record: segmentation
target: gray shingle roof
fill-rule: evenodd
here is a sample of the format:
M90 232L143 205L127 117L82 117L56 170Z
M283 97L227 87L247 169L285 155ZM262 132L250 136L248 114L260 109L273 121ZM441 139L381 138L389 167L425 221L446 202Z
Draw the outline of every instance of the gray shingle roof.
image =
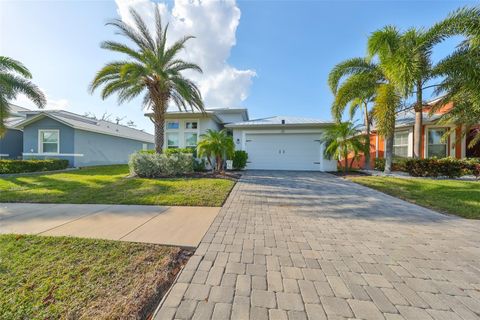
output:
M8 118L6 118L5 123L6 127L10 129L12 129L19 123L25 119L25 115L24 112L30 111L29 109L18 106L13 104L9 104L10 111L9 109L10 114Z
M44 116L50 117L76 129L99 133L146 142L150 143L154 143L154 136L143 131L122 125L102 120L97 120L66 111L60 110L44 110L40 111L31 111L25 112L34 116L20 122L15 126L22 128L26 125Z
M397 113L396 117L395 126L397 128L409 127L414 125L415 121L415 112L413 108L409 108L409 109L404 110ZM442 115L434 114L431 115L427 112L423 112L423 123L432 123L438 120L441 116ZM375 130L375 123L373 123L372 130ZM361 125L360 129L364 130L365 126Z
M334 122L302 117L282 116L272 116L274 117L261 118L248 121L232 123L225 126L230 127L239 127L262 126L278 126L282 125L299 126L306 126L310 125L314 126L323 125L328 125Z

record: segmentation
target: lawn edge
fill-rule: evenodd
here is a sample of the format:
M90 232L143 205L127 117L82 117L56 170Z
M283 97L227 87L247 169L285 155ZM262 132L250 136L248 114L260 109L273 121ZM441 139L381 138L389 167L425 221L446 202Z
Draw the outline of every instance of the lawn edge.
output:
M436 212L443 215L451 217L459 218L469 220L480 220L480 218L472 218L466 217L452 213L443 209L423 204L418 203L406 197L399 195L393 194L383 190L377 189L368 185L355 181L352 178L346 177L343 178L346 179L356 184L382 193L393 197L410 203Z

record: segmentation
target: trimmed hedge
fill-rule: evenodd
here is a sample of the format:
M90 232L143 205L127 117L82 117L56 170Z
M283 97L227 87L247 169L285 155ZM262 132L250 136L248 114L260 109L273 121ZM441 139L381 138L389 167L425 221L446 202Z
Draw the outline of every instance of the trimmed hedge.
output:
M194 159L191 153L190 154L182 153L178 153L170 155L165 154L147 153L137 152L130 156L129 164L130 172L140 177L150 178L171 177L194 173Z
M474 175L478 178L480 175L480 159L467 159L445 158L440 159L432 158L426 159L409 159L406 163L406 170L411 176L420 177L434 177L445 176L450 178L454 178L470 174Z
M248 156L247 152L246 151L238 150L234 152L233 159L233 168L237 170L241 170L245 168L247 164Z
M401 158L394 158L392 161L392 171L406 171L406 161L409 159ZM375 158L374 164L374 168L375 170L384 171L385 167L385 159L383 158Z
M168 156L176 154L190 154L196 157L196 152L195 148L168 148L163 150L164 154L168 155Z
M474 175L478 180L480 177L480 158L462 159L458 159L449 157L440 159L434 158L421 159L403 158L393 158L392 169L394 171L401 171L409 173L409 175L416 177L440 177L442 176L452 178L456 178L465 175ZM375 170L383 171L385 164L385 158L377 158L375 161Z
M68 168L69 161L64 159L49 159L47 160L0 160L0 174L8 174L23 173L38 172L47 171L62 170Z

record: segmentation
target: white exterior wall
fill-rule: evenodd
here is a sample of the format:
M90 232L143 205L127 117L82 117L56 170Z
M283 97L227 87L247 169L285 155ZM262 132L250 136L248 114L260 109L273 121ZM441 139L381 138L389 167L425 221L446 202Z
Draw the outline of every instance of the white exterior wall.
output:
M205 133L210 129L213 130L220 130L221 126L211 118L197 118L193 117L191 118L180 118L182 119L174 118L169 118L165 120L165 125L164 146L167 147L167 135L169 132L178 133L179 141L179 148L186 148L185 141L185 132L197 133L197 143L201 138L200 136ZM179 129L167 129L167 123L173 121L179 121ZM197 129L185 129L185 122L197 122Z

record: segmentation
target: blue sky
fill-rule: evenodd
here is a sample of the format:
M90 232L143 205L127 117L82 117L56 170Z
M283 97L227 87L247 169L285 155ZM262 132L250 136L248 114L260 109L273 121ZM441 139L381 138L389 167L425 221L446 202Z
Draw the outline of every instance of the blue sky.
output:
M206 101L213 107L248 107L251 118L275 115L293 115L329 119L332 96L326 84L328 73L335 64L347 58L364 55L366 39L371 32L387 24L394 24L401 28L427 27L440 20L453 10L464 5L474 5L476 2L446 1L403 1L399 2L331 1L249 1L214 3L208 6L197 3L193 9L187 3L169 1L164 7L170 19L186 17L192 22L191 26L182 25L184 18L173 22L173 38L185 31L197 36L188 54L188 58L197 59L205 64L206 74L198 80L205 92ZM145 119L138 100L118 107L115 97L102 101L98 93L90 94L87 88L96 71L106 62L117 57L99 48L99 43L104 40L119 39L105 23L109 18L117 18L132 3L142 12L148 12L151 4L148 0L120 0L116 1L63 1L42 2L0 1L0 54L20 60L32 71L35 81L47 94L51 108L62 108L78 113L92 112L100 115L105 112L132 120L141 128L152 131L151 123ZM434 60L448 54L454 43L448 43L437 47L434 53Z

